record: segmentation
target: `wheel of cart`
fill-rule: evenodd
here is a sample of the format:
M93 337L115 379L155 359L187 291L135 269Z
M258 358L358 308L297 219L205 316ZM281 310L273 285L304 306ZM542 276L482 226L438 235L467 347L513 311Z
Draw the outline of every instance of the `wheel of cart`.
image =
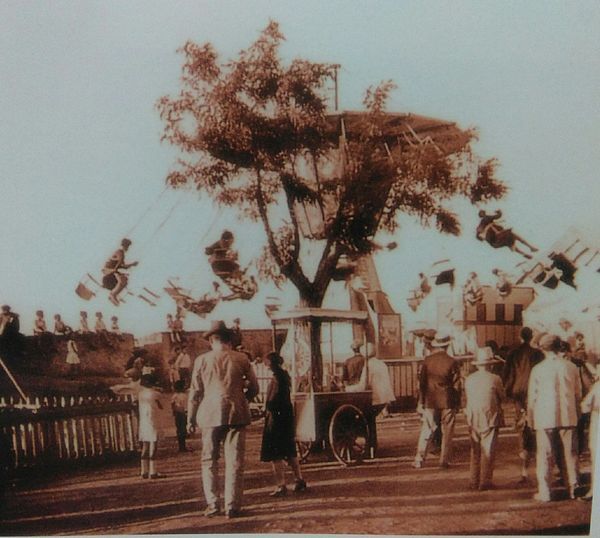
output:
M296 422L296 444L299 461L305 462L312 453L324 450L345 466L359 463L366 459L375 457L376 424L372 406L372 391L343 392L338 377L344 363L339 359L345 357L349 342L360 336L364 341L368 313L361 311L351 311L309 308L303 308L275 314L271 319L273 326L273 344L284 342L279 351L285 362L285 366L290 374L292 385L291 395L294 406Z
M369 426L366 418L359 408L350 404L345 404L337 408L329 423L329 434L328 438L330 447L335 458L341 463L345 465L349 465L355 462L360 462L367 456L369 447L370 437Z

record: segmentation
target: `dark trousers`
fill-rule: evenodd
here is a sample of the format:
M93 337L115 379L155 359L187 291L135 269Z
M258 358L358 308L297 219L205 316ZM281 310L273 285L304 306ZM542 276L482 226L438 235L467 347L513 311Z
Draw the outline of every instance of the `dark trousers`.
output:
M174 412L175 423L176 427L179 450L182 451L186 450L186 443L187 431L186 429L187 417L186 413L178 412Z

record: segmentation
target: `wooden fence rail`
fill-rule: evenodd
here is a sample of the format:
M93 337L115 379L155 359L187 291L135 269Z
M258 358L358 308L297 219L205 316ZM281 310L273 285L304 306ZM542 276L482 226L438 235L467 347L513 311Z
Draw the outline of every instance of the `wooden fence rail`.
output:
M115 455L135 454L137 450L137 405L129 395L112 398L37 398L33 401L0 398L0 434L8 440L14 455L12 466L17 469L34 467L75 460L90 460Z

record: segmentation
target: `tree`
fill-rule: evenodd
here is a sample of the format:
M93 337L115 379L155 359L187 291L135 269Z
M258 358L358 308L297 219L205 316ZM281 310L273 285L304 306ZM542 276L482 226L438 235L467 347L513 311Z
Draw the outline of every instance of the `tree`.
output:
M494 158L478 164L470 146L477 133L459 130L450 122L438 122L430 137L418 136L409 125L412 115L390 114L384 109L394 85L390 80L365 91L365 112L350 114L328 113L326 87L335 73L336 65L297 59L285 66L278 54L283 37L276 22L271 21L253 44L232 61L220 63L211 44L198 45L190 40L180 50L184 56L181 93L176 97L164 96L156 103L165 126L163 139L179 147L185 155L166 179L173 187L191 183L208 193L218 204L234 207L249 219L262 222L267 242L259 265L262 278L291 280L305 306L320 307L341 255L355 258L372 252L378 231L396 232L400 212L414 215L424 225L435 225L441 232L459 234L459 218L449 208L453 199L462 197L474 204L502 197L506 187L494 177L496 162ZM303 238L298 208L317 208L323 222L317 234L324 248L312 280L304 272L300 251ZM436 136L435 128L445 135Z

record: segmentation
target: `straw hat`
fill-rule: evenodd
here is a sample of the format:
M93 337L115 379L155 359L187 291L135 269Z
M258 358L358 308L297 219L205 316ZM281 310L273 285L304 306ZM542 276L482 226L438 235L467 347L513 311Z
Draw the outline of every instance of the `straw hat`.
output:
M560 341L560 338L555 334L550 333L546 333L539 338L538 346L544 351L550 351L557 341Z
M436 335L431 344L431 347L438 348L444 348L449 346L451 342L451 338L450 334L444 331L437 331Z
M471 364L475 366L488 365L497 363L502 362L495 356L491 347L483 347L477 349L475 361L474 359Z

